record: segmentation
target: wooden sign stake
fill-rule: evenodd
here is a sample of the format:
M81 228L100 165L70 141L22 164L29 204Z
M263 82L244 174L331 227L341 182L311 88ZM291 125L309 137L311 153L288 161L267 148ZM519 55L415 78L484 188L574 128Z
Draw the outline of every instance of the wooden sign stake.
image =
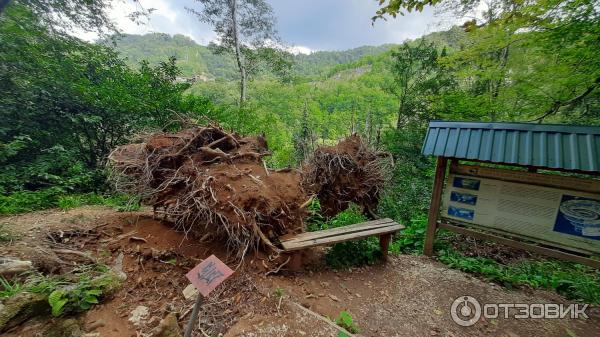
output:
M187 273L186 276L199 291L190 319L187 325L184 337L191 337L194 326L197 324L198 320L199 311L203 301L203 297L207 297L215 288L231 275L233 274L233 270L232 270L215 256L211 255Z
M199 309L203 301L203 295L200 293L198 293L196 301L192 312L191 317L187 325L184 337L191 337L191 336L194 326L198 319Z

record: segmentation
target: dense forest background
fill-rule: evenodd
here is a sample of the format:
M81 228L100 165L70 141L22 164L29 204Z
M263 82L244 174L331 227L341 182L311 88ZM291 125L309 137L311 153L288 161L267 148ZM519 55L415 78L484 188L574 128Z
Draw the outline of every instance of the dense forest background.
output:
M274 167L295 166L319 144L331 143L352 133L359 133L374 146L392 152L396 157L396 180L389 192L393 206L386 210L407 221L426 209L432 168L430 159L418 155L427 121L435 119L491 121L511 121L600 125L600 28L597 2L591 1L553 1L538 2L493 1L480 22L472 21L398 45L366 46L344 51L320 51L309 55L282 53L279 72L259 65L249 74L247 100L240 105L237 80L239 76L233 55L220 53L216 45L202 46L182 35L151 34L143 36L117 35L111 29L96 43L87 43L65 33L64 25L47 16L36 1L12 1L2 12L0 18L0 91L0 162L3 168L0 174L0 193L7 198L33 192L59 196L66 193L109 193L104 171L105 158L112 148L135 137L135 133L164 128L177 128L180 118L192 118L202 123L216 122L241 133L265 133L273 153L269 163ZM94 6L86 13L85 6L76 13L64 12L76 18L68 21L89 28L109 26ZM379 15L394 14L410 7L382 7ZM37 201L29 206L12 208L5 205L3 213L38 208ZM448 0L447 7L467 12L472 4L454 5Z
M387 209L407 221L426 209L432 168L430 160L418 155L428 120L520 121L600 125L600 29L597 3L590 1L561 1L521 3L495 1L479 24L473 21L399 45L366 46L344 51L320 51L308 55L283 53L287 71L275 73L267 67L257 68L249 79L247 101L239 105L236 63L233 55L218 53L214 45L202 46L182 35L150 34L142 36L105 34L97 43L87 43L71 36L37 10L36 2L15 1L4 9L0 18L0 91L0 123L0 192L6 196L33 191L60 195L66 193L107 192L103 167L106 156L113 147L133 138L136 133L158 128L177 128L176 121L185 116L203 123L216 122L241 133L265 133L273 153L269 163L275 167L295 166L319 144L330 143L357 131L374 146L390 151L397 157L396 182L389 192L396 207ZM6 212L19 211L6 205Z

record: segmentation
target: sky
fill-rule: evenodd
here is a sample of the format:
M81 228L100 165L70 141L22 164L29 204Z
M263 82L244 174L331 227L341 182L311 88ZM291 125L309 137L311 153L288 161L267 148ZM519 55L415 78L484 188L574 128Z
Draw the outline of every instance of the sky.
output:
M353 48L365 45L379 45L387 43L401 43L409 39L414 39L428 33L446 28L453 23L435 16L432 8L426 8L422 13L413 13L395 18L390 18L386 21L378 19L373 26L371 18L378 8L378 0L267 0L273 8L274 14L277 19L277 29L281 38L291 51L306 53L318 50L340 50ZM172 34L182 34L190 37L200 44L205 45L216 38L209 25L200 22L194 15L188 12L186 8L200 8L201 4L192 0L141 0L137 2L130 0L121 0L114 3L110 15L124 33L133 34L143 34L153 32L158 32ZM126 15L138 9L141 3L144 9L155 8L145 24L135 24ZM87 40L94 40L96 35L88 33L75 33L80 37Z

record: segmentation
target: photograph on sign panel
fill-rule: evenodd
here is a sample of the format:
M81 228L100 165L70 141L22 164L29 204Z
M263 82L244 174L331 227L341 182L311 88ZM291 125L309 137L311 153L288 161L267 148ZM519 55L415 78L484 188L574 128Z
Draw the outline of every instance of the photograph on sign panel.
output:
M474 210L456 207L454 206L449 206L448 209L448 215L455 217L457 217L469 220L473 220L474 216Z
M564 194L562 198L553 231L596 240L600 240L600 200L590 198L573 196Z
M457 188L460 188L472 190L479 190L480 188L480 180L475 179L471 179L459 177L455 177L453 180L453 186Z
M452 191L450 197L451 201L466 204L472 205L476 205L477 199L477 195L470 194L466 193L462 193L454 191Z

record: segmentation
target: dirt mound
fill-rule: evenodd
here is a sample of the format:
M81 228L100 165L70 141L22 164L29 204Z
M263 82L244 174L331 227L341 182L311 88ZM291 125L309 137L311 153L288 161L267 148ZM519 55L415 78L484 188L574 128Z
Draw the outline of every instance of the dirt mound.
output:
M228 247L240 257L261 243L274 248L270 240L285 234L302 231L305 212L300 206L308 199L299 182L301 176L294 170L269 171L262 158L269 155L266 140L261 137L243 137L228 133L217 125L187 129L175 134L158 133L147 136L142 143L125 145L114 150L109 157L109 164L117 190L142 196L143 200L153 206L156 211L175 223L179 229L205 237L214 236L226 239Z
M362 207L366 214L374 216L380 195L387 181L387 173L391 171L388 167L391 163L391 157L386 153L376 151L370 148L357 134L347 137L334 146L321 146L302 164L302 188L319 198L324 215L332 216L348 208L350 203L354 203Z

